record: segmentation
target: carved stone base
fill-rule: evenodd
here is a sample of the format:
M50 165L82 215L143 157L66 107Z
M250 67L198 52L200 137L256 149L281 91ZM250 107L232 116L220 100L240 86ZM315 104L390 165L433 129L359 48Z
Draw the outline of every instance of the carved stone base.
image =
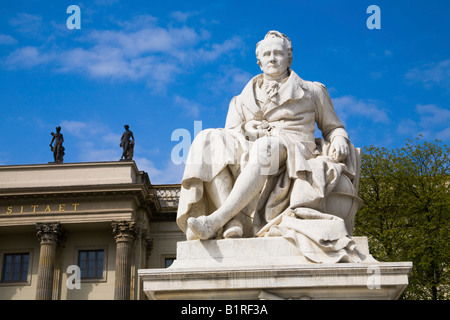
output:
M411 262L380 263L373 259L368 250L366 237L353 237L359 248L363 263L314 264L307 261L293 244L281 237L266 238L234 239L199 241L201 240L178 242L177 259L168 269L139 269L139 276L143 284L144 291L149 299L199 299L203 300L220 299L246 300L261 299L398 299L408 284L408 274L413 266Z

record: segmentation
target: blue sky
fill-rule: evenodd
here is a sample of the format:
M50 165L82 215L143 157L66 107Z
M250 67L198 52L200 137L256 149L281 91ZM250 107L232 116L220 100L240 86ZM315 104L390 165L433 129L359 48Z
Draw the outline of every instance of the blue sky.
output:
M171 158L171 151L180 142L171 140L172 133L178 129L188 130L194 136L194 121L201 121L202 129L223 127L229 102L259 70L255 56L255 45L270 29L286 33L293 43L293 70L306 80L323 82L327 87L338 115L344 123L352 141L358 147L372 145L390 148L401 147L408 138L412 139L421 134L428 140L439 139L448 144L450 140L450 38L449 1L436 0L418 1L353 0L215 1L141 1L107 0L10 1L2 0L0 4L0 124L3 132L0 153L0 165L47 163L53 159L49 146L52 133L59 124L65 137L66 162L115 161L121 157L119 142L125 124L129 124L136 138L135 160L140 170L147 171L153 184L180 183L184 166L175 164ZM381 9L381 29L367 29L368 6L375 4ZM66 11L69 5L80 6L81 29L68 30L66 22L70 15Z

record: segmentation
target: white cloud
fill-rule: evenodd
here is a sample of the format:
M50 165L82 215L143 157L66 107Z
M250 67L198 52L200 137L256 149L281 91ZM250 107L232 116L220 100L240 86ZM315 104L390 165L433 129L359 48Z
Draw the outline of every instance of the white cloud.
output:
M167 84L171 81L173 76L179 73L177 66L162 60L156 56L152 56L131 58L124 57L123 52L120 48L106 47L95 47L90 49L84 49L80 48L68 50L58 56L59 61L59 65L56 70L59 72L68 73L77 72L84 73L93 78L111 78L123 80L144 80L149 83L161 85Z
M175 12L171 12L170 16L180 22L184 23L190 18L199 14L197 11L184 11L186 12L180 11L173 11Z
M66 157L70 155L72 161L88 162L101 161L119 161L123 150L119 146L121 134L113 131L105 124L92 121L83 122L83 121L65 120L61 122L62 131L66 142ZM133 159L136 163L139 170L144 171L148 173L152 183L157 184L163 184L180 183L184 170L184 165L176 165L170 160L160 166L156 165L151 159L141 155L149 152L141 149L145 146L138 145Z
M118 2L120 0L95 0L94 4L95 3L97 5L106 6L110 6Z
M152 183L154 183L153 178L157 177L157 180L159 176L161 178L163 175L163 171L156 168L155 164L150 160L146 158L138 156L135 156L134 159L139 170L147 172Z
M132 19L126 20L116 20L115 18L111 18L115 23L123 29L126 30L138 30L143 28L147 28L155 26L158 20L157 18L151 15L147 14L143 14L141 15L136 15L131 18Z
M405 74L405 78L413 82L422 82L425 86L436 85L447 87L450 86L450 58L436 63L428 63L410 70Z
M419 121L419 125L422 131L421 132L426 138L433 139L439 139L444 141L450 139L450 129L448 124L450 123L450 110L442 108L434 104L416 104L416 111L420 117Z
M121 135L117 133L107 132L101 136L103 142L108 144L111 145L118 145L121 138Z
M179 107L186 111L189 115L194 117L198 117L200 113L200 111L203 107L198 103L194 101L185 98L178 95L177 94L174 98L175 107Z
M64 127L64 130L73 135L79 137L85 137L86 133L85 134L87 127L88 129L88 124L84 122L64 120L63 122L62 120L62 127Z
M139 169L148 173L150 180L152 184L176 184L181 183L184 171L185 166L184 164L178 165L175 164L170 160L163 165L161 169L157 169L154 163L150 160L146 158L139 157L135 157L134 159Z
M156 26L155 18L148 15L140 15L128 21L115 22L125 27L119 30L97 30L87 31L76 40L78 47L66 48L54 41L49 45L22 47L12 52L6 59L5 64L10 67L19 68L43 65L50 67L54 71L65 73L81 73L93 78L100 78L115 79L123 81L144 81L153 91L162 91L182 73L193 67L214 61L230 52L238 50L244 45L240 37L233 37L225 40L221 43L208 43L209 33L203 30L199 31L187 26L165 28ZM34 21L30 15L25 15L29 20ZM131 21L139 21L132 25Z
M378 79L382 77L385 72L383 71L378 71L376 72L370 72L370 74L369 74L372 79Z
M222 43L218 43L212 44L210 48L202 48L198 50L194 58L198 61L198 59L202 59L206 61L211 61L215 60L220 56L227 53L243 47L243 42L240 37L236 36L226 40Z
M94 161L115 161L119 159L121 155L121 149L119 148L120 136L112 131L108 126L97 122L87 122L68 120L61 121L61 129L66 141L70 139L74 143L69 149L66 145L67 152L77 156L73 157L75 161L89 162Z
M388 57L389 57L393 56L393 52L389 50L386 49L384 52L384 55Z
M416 110L419 114L421 118L420 123L421 127L434 127L441 124L448 125L450 122L450 110L441 108L434 104L427 104L425 105L419 104L416 105Z
M362 117L370 119L374 122L381 123L389 123L390 121L388 115L382 108L378 106L376 102L368 100L364 100L358 99L350 95L339 97L332 99L336 112L342 121L345 122L347 118L354 117Z
M418 126L414 120L407 118L409 119L404 119L400 120L400 121L397 128L397 133L401 135L408 136L417 136L419 131Z
M44 54L40 52L38 48L30 46L26 46L15 50L6 58L5 63L6 66L14 68L29 68L48 63L52 60L51 54Z
M436 138L443 141L447 141L450 140L450 127L448 127L444 129L438 132L437 131Z
M415 108L415 114L419 117L416 121L409 118L401 120L397 128L397 133L405 136L414 137L420 135L427 139L439 139L443 141L450 139L450 129L447 124L450 123L450 110L442 108L434 104L417 104Z
M79 157L79 161L84 162L110 161L116 161L120 159L121 154L121 150L118 148L108 148L102 145L102 147L99 147L99 144L91 141L83 141L80 145Z
M85 38L99 47L114 48L119 48L124 56L136 56L148 53L161 52L169 54L178 49L197 44L201 37L194 29L185 26L180 28L166 28L144 26L136 31L108 30L94 30Z
M10 35L0 34L0 45L13 45L17 43L18 41Z
M9 20L9 24L14 27L15 27L17 31L21 32L21 33L34 35L37 34L42 27L42 19L40 16L32 14L26 13L18 13L17 15L10 19Z
M223 65L217 70L213 73L207 73L204 77L207 81L206 85L208 86L207 90L217 95L221 95L226 91L227 101L231 100L230 96L236 96L242 91L246 84L250 81L253 76L252 74L246 71L231 65Z

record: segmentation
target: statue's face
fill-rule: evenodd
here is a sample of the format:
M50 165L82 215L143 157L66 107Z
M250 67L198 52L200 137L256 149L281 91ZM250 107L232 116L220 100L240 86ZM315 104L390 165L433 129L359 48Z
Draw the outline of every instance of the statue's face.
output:
M284 49L283 44L283 40L279 38L269 38L264 40L261 44L261 49L259 57L260 66L264 74L274 77L280 76L284 74L290 65L290 60L288 54Z

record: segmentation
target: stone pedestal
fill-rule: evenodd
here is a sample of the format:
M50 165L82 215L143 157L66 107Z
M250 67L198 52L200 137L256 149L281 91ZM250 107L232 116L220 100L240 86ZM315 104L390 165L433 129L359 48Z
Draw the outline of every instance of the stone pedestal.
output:
M413 266L411 262L380 263L373 259L368 250L367 237L354 237L363 263L314 264L308 261L291 242L281 237L236 239L178 242L177 258L170 268L164 269L139 269L139 276L143 284L144 291L149 299L199 299L203 300L220 299L245 300L262 299L398 299L408 284L408 274Z

